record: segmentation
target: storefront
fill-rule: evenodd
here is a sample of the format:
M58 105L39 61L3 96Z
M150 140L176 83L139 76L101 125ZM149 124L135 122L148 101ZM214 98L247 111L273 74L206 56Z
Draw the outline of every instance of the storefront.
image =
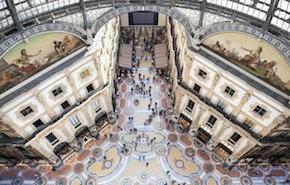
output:
M196 137L200 140L205 144L207 144L210 139L211 139L212 135L203 129L201 128L199 128L197 132Z
M233 152L227 147L221 143L220 143L214 148L213 152L223 159L224 160L226 160Z
M91 136L91 134L88 127L86 126L84 126L80 128L75 132L75 137L77 138L79 142L84 143L87 141L88 141Z
M110 131L111 126L108 121L107 114L106 112L102 112L98 114L95 118L95 124L96 130L101 137L105 135L108 135Z
M59 158L63 160L68 157L68 156L74 152L73 148L66 142L63 142L59 144L54 148L54 152Z
M184 114L182 113L181 112L178 122L178 124L180 128L180 130L187 132L189 130L191 123L192 125L192 120Z

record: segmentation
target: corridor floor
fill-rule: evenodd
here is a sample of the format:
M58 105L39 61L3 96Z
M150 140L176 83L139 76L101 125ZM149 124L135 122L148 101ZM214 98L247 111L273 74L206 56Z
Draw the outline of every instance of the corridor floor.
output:
M123 77L119 85L119 89L120 95L117 100L117 106L118 118L117 123L111 128L111 134L108 139L103 138L99 140L92 139L85 144L82 151L74 154L64 161L64 165L56 171L52 171L49 166L40 166L36 168L30 168L26 166L20 166L13 168L8 168L4 167L0 168L0 185L42 184L57 185L94 185L98 184L115 185L155 185L176 184L197 185L201 184L208 185L222 185L239 184L246 185L283 184L289 176L290 165L285 165L277 167L273 167L265 165L252 168L248 166L239 166L230 171L223 167L221 159L211 152L205 149L205 147L199 140L188 135L179 133L173 128L168 129L168 123L162 112L159 115L159 110L168 110L170 103L167 95L169 87L164 78L160 76L153 80L154 72L143 63L135 74L135 83L140 83L139 76L139 72L142 80L144 75L145 90L151 86L151 96L140 94L135 90L131 90L134 83L133 78ZM152 113L152 108L158 111L151 121L147 120ZM150 109L147 107L152 96L152 101Z

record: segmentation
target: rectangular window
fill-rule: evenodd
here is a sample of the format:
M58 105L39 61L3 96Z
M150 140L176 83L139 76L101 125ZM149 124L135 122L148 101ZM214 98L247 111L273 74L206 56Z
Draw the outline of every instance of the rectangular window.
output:
M214 125L217 119L215 119L217 118L211 115L208 120L206 124L210 127L212 128Z
M88 93L92 92L94 89L93 85L91 84L86 87Z
M60 88L62 87L57 87L59 88L54 89L52 92L54 96L56 96L62 93L64 91Z
M235 92L236 91L231 88L227 86L224 92L231 96L233 96Z
M76 128L81 125L81 124L77 116L78 115L74 115L69 118L71 124Z
M229 142L233 144L234 144L242 137L240 135L235 132L230 138L231 139L228 139Z
M187 110L191 112L193 108L195 103L191 100L190 99L186 108Z
M207 74L206 72L200 69L199 70L198 75L205 79Z
M84 79L90 75L89 69L85 69L87 70L82 71L80 74L81 79Z
M198 93L200 92L201 87L199 85L195 84L193 90Z
M46 136L46 139L53 145L57 143L59 141L53 133L50 133L50 134Z
M64 110L65 110L70 107L70 103L69 105L68 101L66 101L61 104L61 105Z
M39 119L33 123L32 124L38 129L44 126L44 123Z
M261 116L263 116L267 111L261 107L260 106L256 106L256 107L253 111L260 115Z
M92 102L92 106L93 106L96 113L101 110L101 107L97 100L93 100Z
M33 109L29 106L24 109L20 111L20 112L24 117L33 112Z

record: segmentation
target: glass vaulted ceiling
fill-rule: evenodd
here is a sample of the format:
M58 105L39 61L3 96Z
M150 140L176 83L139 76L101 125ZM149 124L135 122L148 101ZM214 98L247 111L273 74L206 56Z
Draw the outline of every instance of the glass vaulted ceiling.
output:
M205 12L207 9L221 10L221 12L227 12L234 15L241 14L263 21L267 22L267 15L271 16L269 24L277 28L290 33L290 0L205 0L206 4ZM62 16L66 16L69 14L69 9L73 8L78 11L82 10L78 7L80 4L80 0L0 0L0 31L14 24L12 15L11 17L11 11L16 11L17 19L21 22L26 20L33 19L44 14L49 14L58 10L68 13ZM202 0L141 0L143 1L131 0L84 0L85 8L89 10L91 5L97 5L98 7L107 6L119 6L123 4L127 4L144 3L148 4L152 3L156 4L173 6L192 5L194 9L201 9L197 6L202 6ZM7 6L7 1L13 2L12 9ZM270 7L274 4L274 8ZM60 19L59 15L56 19Z

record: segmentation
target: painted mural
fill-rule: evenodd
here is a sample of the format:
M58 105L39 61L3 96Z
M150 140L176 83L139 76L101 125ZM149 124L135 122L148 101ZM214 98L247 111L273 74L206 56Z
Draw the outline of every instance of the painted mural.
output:
M18 44L7 52L0 60L0 93L5 91L28 78L47 67L80 48L84 46L84 42L80 39L70 34L64 33L54 32L56 33L46 33L29 38L29 39Z
M203 41L202 44L211 50L224 57L233 63L255 76L259 78L280 90L290 95L290 65L285 59L279 52L279 51L267 42L245 33L237 32L225 32L223 33L218 33L214 35L210 36Z

